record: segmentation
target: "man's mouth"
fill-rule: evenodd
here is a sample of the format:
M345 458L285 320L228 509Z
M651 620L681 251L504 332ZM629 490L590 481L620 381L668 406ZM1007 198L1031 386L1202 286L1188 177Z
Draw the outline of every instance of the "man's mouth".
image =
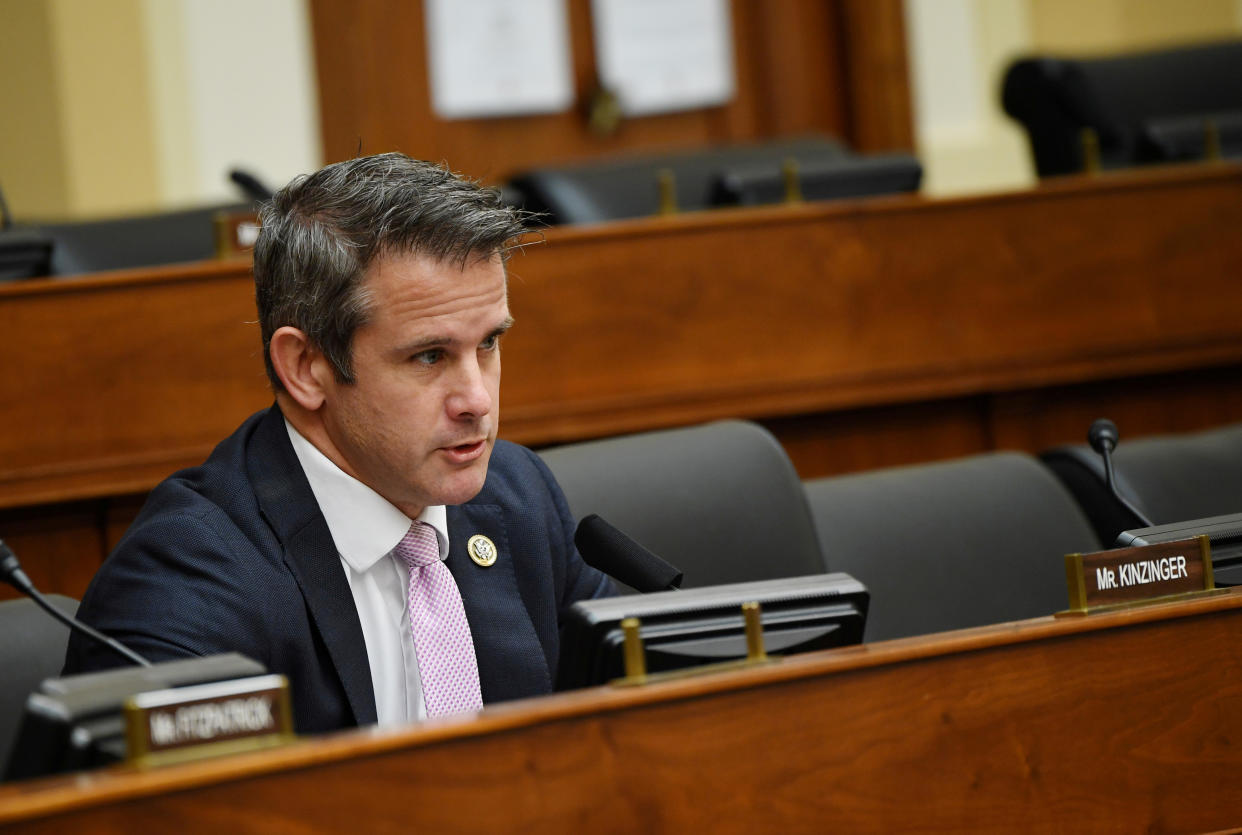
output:
M442 450L450 460L456 463L469 463L482 455L486 447L486 438L454 445L443 447Z

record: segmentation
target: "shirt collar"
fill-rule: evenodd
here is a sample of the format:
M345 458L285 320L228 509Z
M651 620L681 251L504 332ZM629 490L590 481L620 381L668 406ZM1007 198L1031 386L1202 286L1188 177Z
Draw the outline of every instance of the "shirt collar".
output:
M411 520L397 508L369 487L343 471L295 429L286 417L285 424L290 440L341 557L356 571L365 572L395 548L410 528ZM441 560L448 554L447 513L444 505L426 507L416 520L430 524L437 533Z

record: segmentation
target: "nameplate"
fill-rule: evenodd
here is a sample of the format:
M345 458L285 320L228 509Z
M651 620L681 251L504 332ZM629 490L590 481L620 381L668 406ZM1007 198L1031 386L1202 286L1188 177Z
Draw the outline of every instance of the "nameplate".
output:
M256 212L222 211L216 214L213 221L215 232L216 256L223 259L249 255L257 240L259 232L258 216Z
M1084 554L1067 554L1065 561L1071 613L1080 613L1124 607L1215 590L1209 540L1205 535L1183 540Z
M128 748L127 761L143 766L190 760L226 753L269 747L294 739L287 678L281 675L265 675L255 677L140 693L126 700L124 708Z

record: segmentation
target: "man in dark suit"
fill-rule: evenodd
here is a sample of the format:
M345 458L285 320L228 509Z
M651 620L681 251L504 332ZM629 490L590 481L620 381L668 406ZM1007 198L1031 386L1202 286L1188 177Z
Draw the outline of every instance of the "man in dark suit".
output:
M555 681L560 617L574 601L612 593L608 578L583 563L572 544L573 519L550 473L530 451L497 440L501 336L511 326L503 255L525 230L523 218L492 193L437 167L393 153L332 165L283 189L263 211L254 269L265 361L277 404L249 419L199 467L176 474L154 489L142 512L93 581L79 609L82 618L155 660L237 650L290 677L296 729L311 732L379 721L385 725L474 709L491 702L550 692ZM108 653L74 637L69 646L66 673L114 665Z

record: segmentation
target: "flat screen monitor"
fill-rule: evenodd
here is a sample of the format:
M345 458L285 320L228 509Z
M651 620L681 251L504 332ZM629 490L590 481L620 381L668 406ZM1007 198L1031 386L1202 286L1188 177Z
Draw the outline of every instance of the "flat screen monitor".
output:
M863 585L845 573L824 574L582 601L573 606L563 632L557 689L566 690L603 684L624 675L622 620L632 617L639 619L649 674L744 658L747 654L742 604L753 601L761 605L765 649L769 655L785 655L861 643L870 595Z
M1220 587L1242 585L1242 513L1224 515L1164 524L1145 528L1123 531L1116 540L1115 547L1127 547L1175 541L1207 534L1211 545L1213 570L1216 585Z

